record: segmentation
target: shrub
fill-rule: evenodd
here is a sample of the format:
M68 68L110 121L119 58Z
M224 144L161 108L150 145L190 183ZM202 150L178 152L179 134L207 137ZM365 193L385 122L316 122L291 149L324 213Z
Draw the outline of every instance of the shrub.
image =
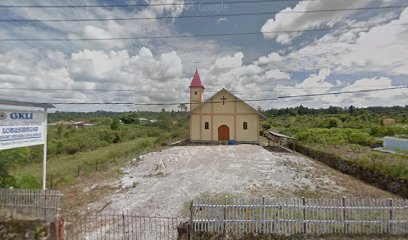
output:
M339 120L338 120L335 118L327 118L329 119L324 119L319 122L318 121L317 127L322 128L335 128L339 126L340 125Z
M22 175L21 177L17 178L17 180L16 187L25 189L40 188L41 188L41 182L38 181L34 176L30 174L25 174L27 175Z
M118 130L120 126L120 120L118 118L114 118L111 123L110 128L113 130Z
M349 143L354 144L358 144L364 146L370 146L376 142L376 139L372 137L367 133L361 132L362 131L357 132L352 130L348 136L348 139Z
M262 129L265 130L269 130L271 128L271 124L268 122L262 122Z

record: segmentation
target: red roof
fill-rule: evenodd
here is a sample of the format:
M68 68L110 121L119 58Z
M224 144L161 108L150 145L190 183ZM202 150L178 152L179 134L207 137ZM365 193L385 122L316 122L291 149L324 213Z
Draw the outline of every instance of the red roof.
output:
M200 88L204 89L204 86L202 84L199 73L198 74L198 69L196 69L193 79L191 82L190 86L189 86L190 88L195 87L202 87Z

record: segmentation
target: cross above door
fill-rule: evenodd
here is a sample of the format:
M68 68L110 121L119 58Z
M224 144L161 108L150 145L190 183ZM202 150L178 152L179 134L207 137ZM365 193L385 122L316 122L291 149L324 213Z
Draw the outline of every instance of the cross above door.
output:
M222 104L225 105L225 100L227 100L227 97L226 99L224 95L221 99L223 101Z

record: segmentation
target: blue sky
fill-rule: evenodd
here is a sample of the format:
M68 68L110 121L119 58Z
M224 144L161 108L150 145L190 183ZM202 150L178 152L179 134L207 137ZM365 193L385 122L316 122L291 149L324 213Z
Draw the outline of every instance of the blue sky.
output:
M19 1L3 0L1 5L53 5L138 4L177 3L178 5L118 8L0 8L0 19L57 19L155 17L170 16L176 18L132 21L80 22L29 22L0 22L0 39L19 38L86 38L133 37L175 35L191 35L245 32L259 32L259 34L247 36L198 37L194 38L102 41L20 42L0 42L0 88L105 89L134 89L139 92L27 91L6 89L0 90L1 97L16 100L43 102L135 102L140 103L163 102L188 102L187 88L195 69L194 61L199 61L199 70L207 91L205 98L210 97L212 93L224 87L235 92L242 99L270 98L283 95L295 95L404 86L408 85L408 7L375 9L360 11L346 11L309 13L316 10L397 6L408 5L407 1L389 0L352 0L283 1L263 3L224 3L215 0L213 5L187 5L183 0L117 1L72 0L68 1L53 0ZM354 95L344 95L253 103L264 108L295 106L301 104L312 107L345 106L408 105L408 89L395 90ZM131 107L81 106L76 107L60 106L59 110L147 110L143 107ZM328 28L333 30L311 32L273 33L267 32ZM278 12L253 16L226 16L232 13ZM224 16L205 18L177 18L179 16L204 15L224 15Z

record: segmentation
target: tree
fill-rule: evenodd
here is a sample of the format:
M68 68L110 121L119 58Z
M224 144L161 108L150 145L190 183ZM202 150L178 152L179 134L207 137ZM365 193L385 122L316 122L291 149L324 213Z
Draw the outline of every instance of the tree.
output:
M352 105L350 105L348 109L348 113L351 115L353 115L355 112L355 107Z
M182 103L177 107L181 110L179 111L186 112L187 112L187 108L188 109L186 105L187 104Z
M14 164L18 163L22 163L26 162L29 157L29 149L27 148L16 148L14 149L2 150L0 153L0 187L5 187L16 186L16 180L13 176L9 174L9 170Z
M265 130L269 130L271 128L271 124L268 122L264 121L265 122L262 122L261 126L262 124L262 129Z
M167 112L160 112L162 113L159 113L157 120L158 118L157 126L160 128L165 129L167 130L171 128L172 123L170 114Z
M110 126L111 129L114 130L118 130L120 125L120 121L119 119L115 117L115 119L114 117Z
M57 135L60 140L63 136L64 132L64 126L62 124L58 124L57 129Z
M139 124L139 122L137 113L133 112L129 113L127 113L119 119L125 124Z

